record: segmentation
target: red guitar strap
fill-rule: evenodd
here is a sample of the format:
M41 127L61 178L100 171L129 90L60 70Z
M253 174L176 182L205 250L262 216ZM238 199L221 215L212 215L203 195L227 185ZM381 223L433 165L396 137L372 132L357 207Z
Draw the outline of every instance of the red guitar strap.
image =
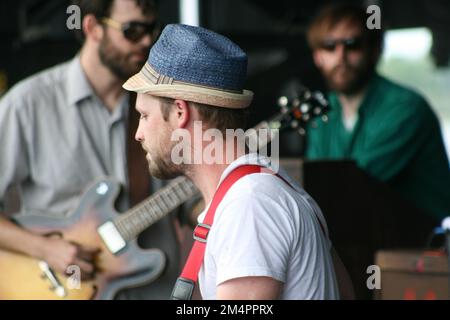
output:
M244 165L236 168L224 179L215 193L210 206L205 216L203 223L199 223L194 230L194 243L180 276L177 280L172 293L171 299L176 300L191 300L193 292L198 279L198 274L200 270L204 257L206 246L207 237L210 229L213 222L215 213L218 206L227 192L236 181L245 176L250 174L264 172L275 174L268 168L257 165ZM290 184L280 176L276 175L280 178L290 186ZM323 231L325 230L319 220L320 225Z

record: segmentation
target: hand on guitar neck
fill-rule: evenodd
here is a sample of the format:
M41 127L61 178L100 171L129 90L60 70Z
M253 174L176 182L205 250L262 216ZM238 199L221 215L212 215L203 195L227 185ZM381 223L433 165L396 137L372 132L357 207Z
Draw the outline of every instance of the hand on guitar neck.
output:
M75 265L80 268L82 281L92 279L95 275L94 258L99 253L99 249L94 248L90 248L69 242L55 235L49 236L38 235L24 229L10 221L0 217L0 248L24 254L46 262L54 271L63 274L67 274L68 266Z

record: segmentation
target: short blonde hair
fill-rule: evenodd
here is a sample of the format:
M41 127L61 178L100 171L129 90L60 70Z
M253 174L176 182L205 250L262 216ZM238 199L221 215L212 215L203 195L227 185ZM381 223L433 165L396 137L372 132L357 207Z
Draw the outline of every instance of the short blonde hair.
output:
M219 130L223 133L225 133L226 129L246 129L247 119L250 108L237 109L225 108L192 102L187 102L193 107L197 109L203 121L204 121L208 124L210 128L215 128ZM161 110L164 120L167 121L172 107L173 107L175 99L162 97L156 97L160 102Z

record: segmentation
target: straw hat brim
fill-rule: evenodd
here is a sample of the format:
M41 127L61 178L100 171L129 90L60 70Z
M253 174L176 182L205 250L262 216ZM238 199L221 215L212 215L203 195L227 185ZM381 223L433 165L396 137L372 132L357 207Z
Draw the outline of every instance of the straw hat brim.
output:
M203 104L211 105L220 107L236 109L245 108L249 106L253 98L253 92L247 90L243 90L242 93L235 93L179 81L177 81L171 84L154 84L141 73L143 72L139 72L127 80L123 86L124 89L131 91L150 94L155 96L186 100Z

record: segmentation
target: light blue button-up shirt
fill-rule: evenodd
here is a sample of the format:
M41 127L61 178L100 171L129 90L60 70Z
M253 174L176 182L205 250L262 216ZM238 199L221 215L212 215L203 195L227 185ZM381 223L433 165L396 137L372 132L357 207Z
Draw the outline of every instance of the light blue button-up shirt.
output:
M121 212L128 208L126 150L126 128L128 113L128 97L126 93L112 114L103 104L93 91L81 67L79 56L74 59L33 76L21 82L11 89L0 101L0 214L3 210L2 206L6 191L11 185L18 185L21 196L22 212L39 214L54 217L66 217L78 206L80 195L94 181L105 176L113 177L126 187L115 207ZM169 262L163 275L149 285L131 290L125 290L119 298L138 299L169 299L173 284L179 273L179 249L172 221L173 216L167 216L145 230L139 237L139 244L146 248L158 248L164 251ZM164 181L152 178L152 189L157 190L165 185Z
M66 215L77 206L81 193L95 180L105 176L111 176L127 186L126 149L126 125L128 114L128 96L126 93L112 113L94 93L81 67L79 55L72 60L35 75L14 86L0 101L0 211L6 190L17 183L21 196L22 213L37 213L57 217ZM118 203L118 209L125 210L128 204L126 191Z

